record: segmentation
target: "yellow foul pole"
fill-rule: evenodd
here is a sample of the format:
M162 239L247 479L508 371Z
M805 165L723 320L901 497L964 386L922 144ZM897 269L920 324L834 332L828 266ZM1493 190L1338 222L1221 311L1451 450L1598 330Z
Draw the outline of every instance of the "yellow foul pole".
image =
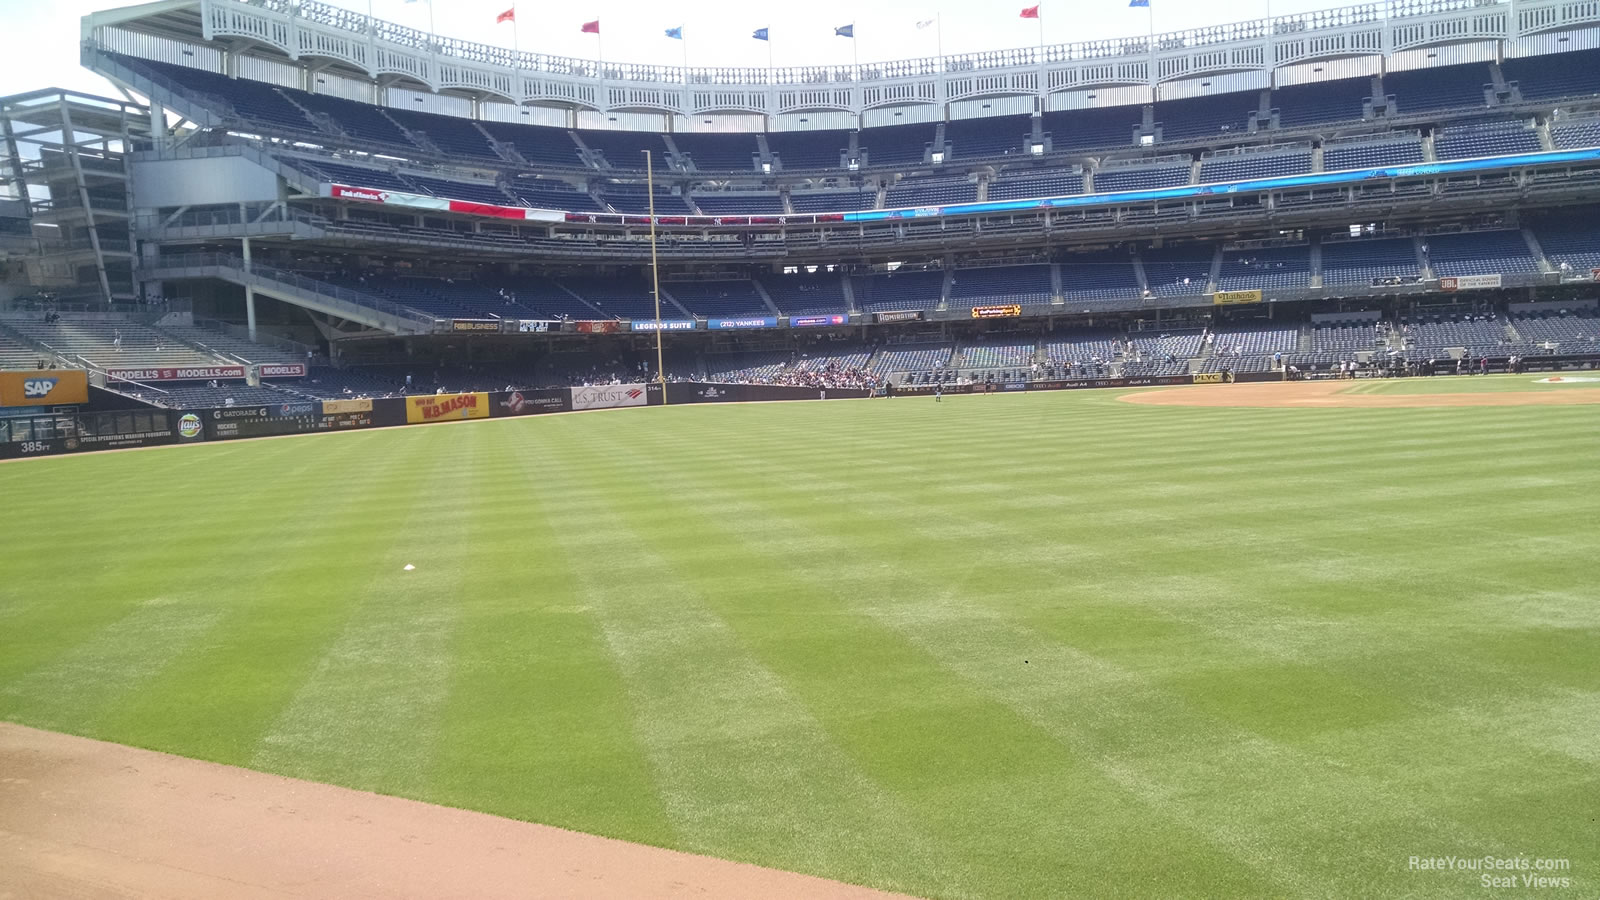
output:
M657 253L657 229L654 205L653 174L653 163L650 151L644 150L647 168L647 189L649 196L649 204L651 264L655 313L655 327L658 363L657 380L661 387L663 406L667 405L666 378L665 380L658 262Z

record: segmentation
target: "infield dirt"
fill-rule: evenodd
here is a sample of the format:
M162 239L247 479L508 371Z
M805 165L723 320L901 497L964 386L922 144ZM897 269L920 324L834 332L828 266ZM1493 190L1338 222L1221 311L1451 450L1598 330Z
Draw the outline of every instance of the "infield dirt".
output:
M718 897L882 898L895 896L832 881L630 843L482 814L318 784L0 722L0 899L49 897L274 898Z

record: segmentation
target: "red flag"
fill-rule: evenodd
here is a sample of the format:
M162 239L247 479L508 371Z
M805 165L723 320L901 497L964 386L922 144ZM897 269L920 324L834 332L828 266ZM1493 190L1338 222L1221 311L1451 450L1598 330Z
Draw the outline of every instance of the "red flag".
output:
M584 23L581 28L581 33L592 34L600 34L600 20L593 21Z
M1040 6L1037 5L1021 10L1020 17L1026 19L1036 19L1040 18Z
M499 14L495 21L497 25L508 21L515 22L515 9L514 7Z

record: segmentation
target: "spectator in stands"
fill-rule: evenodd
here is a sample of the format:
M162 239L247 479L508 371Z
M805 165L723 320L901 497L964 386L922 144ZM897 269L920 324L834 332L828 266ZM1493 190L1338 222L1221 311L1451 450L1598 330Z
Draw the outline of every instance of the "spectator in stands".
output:
M114 330L113 346L115 351L120 353L122 346L122 336L119 328Z

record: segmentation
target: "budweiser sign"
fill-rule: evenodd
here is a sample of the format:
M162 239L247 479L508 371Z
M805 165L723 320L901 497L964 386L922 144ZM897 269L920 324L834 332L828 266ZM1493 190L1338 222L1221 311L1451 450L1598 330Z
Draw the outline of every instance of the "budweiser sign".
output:
M215 367L190 367L127 369L110 369L106 372L108 379L139 382L227 379L241 379L246 376L245 366L217 366Z

